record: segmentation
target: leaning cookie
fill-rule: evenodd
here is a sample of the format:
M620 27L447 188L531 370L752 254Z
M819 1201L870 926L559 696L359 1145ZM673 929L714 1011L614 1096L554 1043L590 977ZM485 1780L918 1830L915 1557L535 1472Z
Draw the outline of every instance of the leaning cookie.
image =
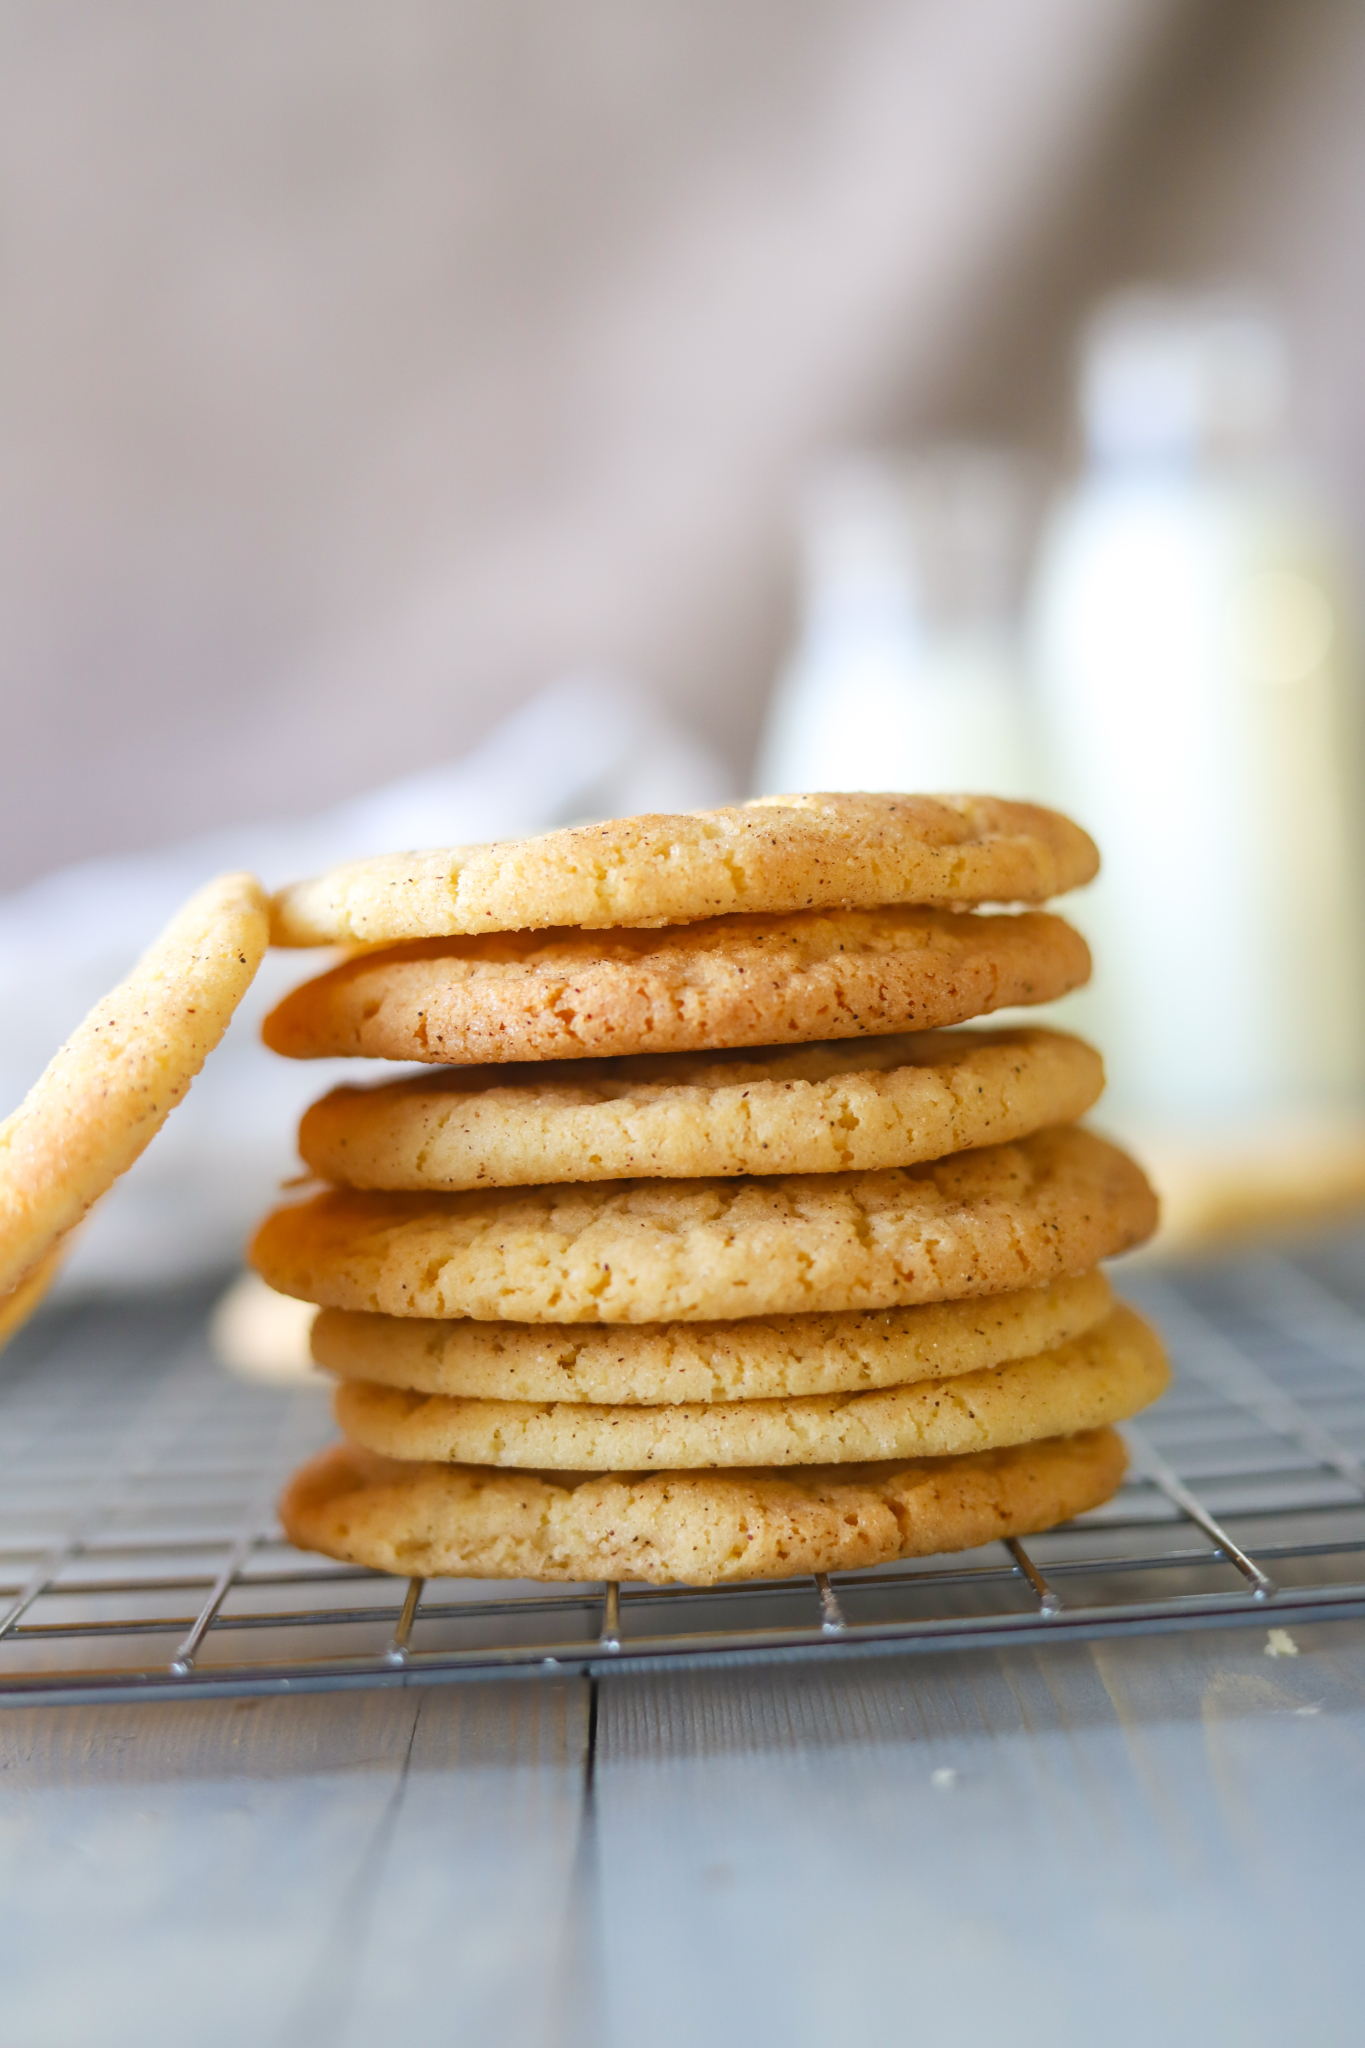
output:
M0 1348L8 1343L42 1304L59 1271L68 1247L68 1238L63 1234L17 1285L0 1298Z
M401 1575L574 1582L616 1580L702 1585L865 1568L903 1558L960 1550L1053 1527L1108 1500L1122 1481L1127 1457L1121 1439L1108 1428L974 1456L789 1470L611 1475L532 1474L477 1467L398 1463L344 1444L321 1454L295 1476L280 1502L281 1521L291 1542L342 1560Z
M0 1125L0 1296L17 1287L145 1149L222 1036L262 957L268 939L265 895L251 876L229 875L206 886L187 903L119 986L98 1004L62 1047L17 1110Z
M398 1460L582 1471L624 1471L827 1464L970 1454L1092 1429L1128 1418L1157 1398L1170 1379L1160 1340L1131 1310L1119 1306L1102 1325L1067 1346L956 1378L854 1395L825 1395L795 1399L652 1407L458 1400L361 1382L344 1383L336 1395L335 1418L349 1441Z
M448 1194L331 1191L273 1213L258 1230L248 1257L271 1287L323 1305L397 1315L533 1322L647 1323L889 1307L1003 1292L1082 1272L1145 1239L1156 1225L1156 1201L1138 1167L1118 1149L1081 1128L1064 1125L1019 1141L888 1172L701 1181L634 1181Z
M556 831L523 841L379 857L349 865L282 890L274 899L272 937L278 945L379 944L424 937L551 927L659 926L741 911L779 914L798 909L908 903L1040 902L1093 879L1099 863L1093 841L1073 822L1042 807L987 797L813 794L768 798L738 807L680 815L649 815Z
M298 1134L301 1157L319 1178L356 1188L447 1190L625 1178L833 1172L899 1166L1018 1138L1049 1124L1074 1121L1097 1101L1105 1081L1100 1056L1077 1038L1039 1029L923 1033L747 1052L465 1069L362 1089L339 1087L306 1112Z
M272 1050L295 1058L358 1056L460 1065L759 1047L890 1034L957 1024L1005 1007L1050 1001L1085 983L1090 971L1089 951L1079 933L1051 914L990 915L895 907L887 909L797 913L786 917L738 915L662 931L530 931L418 943L355 956L291 992L266 1019L262 1035Z
M858 1393L921 1381L952 1378L1066 1344L1107 1319L1114 1303L1104 1275L1095 1271L1017 1292L879 1311L792 1315L656 1325L534 1324L419 1319L323 1308L312 1322L313 1361L340 1377L468 1400L645 1405L771 1401L797 1396Z

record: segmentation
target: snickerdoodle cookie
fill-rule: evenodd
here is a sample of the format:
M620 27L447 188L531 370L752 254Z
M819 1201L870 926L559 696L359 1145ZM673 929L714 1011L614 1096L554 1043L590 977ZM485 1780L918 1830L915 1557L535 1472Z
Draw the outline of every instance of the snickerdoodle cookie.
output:
M267 904L259 885L248 875L229 875L209 884L189 900L121 983L79 1024L18 1108L0 1126L0 1302L23 1282L143 1151L218 1043L261 960L267 941Z
M448 1190L605 1179L847 1171L897 1166L1022 1137L1045 1125L1072 1121L1089 1110L1103 1089L1100 1056L1078 1039L1039 1029L923 1033L745 1052L459 1069L361 1089L340 1087L310 1108L300 1125L299 1151L312 1172L336 1184L363 1188Z
M354 956L291 992L267 1018L262 1034L271 1049L294 1058L361 1056L454 1065L625 1056L837 1040L954 1025L1011 1005L1047 1002L1086 982L1091 968L1086 943L1067 923L1045 912L995 915L894 907L886 909L727 917L665 930L523 932L422 942Z
M1138 1167L1116 1147L1077 1126L1061 1126L1008 1144L884 1172L694 1181L636 1181L438 1194L331 1191L273 1213L258 1230L249 1257L268 1285L322 1305L399 1315L525 1322L655 1322L889 1307L1008 1291L1080 1272L1144 1239L1156 1225L1156 1201Z
M1041 901L1091 880L1099 864L1093 841L1069 819L1039 806L989 797L835 793L774 797L710 812L640 816L555 831L522 841L383 856L353 863L280 891L273 903L272 938L279 945L375 944L415 938L558 926L602 927L667 925L734 912L784 913L802 908Z
M280 1518L291 1542L336 1558L403 1575L571 1581L627 1580L700 1585L870 1567L897 1559L965 1549L1051 1527L1108 1500L1122 1480L1128 1458L1118 1434L1105 1429L972 1456L821 1468L614 1475L536 1474L481 1467L398 1463L344 1443L324 1452L294 1476L280 1503Z

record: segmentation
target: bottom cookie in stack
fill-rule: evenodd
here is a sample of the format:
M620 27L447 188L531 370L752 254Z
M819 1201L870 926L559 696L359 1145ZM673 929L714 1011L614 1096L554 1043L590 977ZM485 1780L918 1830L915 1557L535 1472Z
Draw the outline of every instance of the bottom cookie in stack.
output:
M399 1574L573 1582L619 1580L700 1585L865 1568L892 1560L958 1550L1051 1527L1107 1500L1122 1480L1127 1452L1114 1430L1105 1429L967 1456L762 1470L610 1474L510 1471L466 1465L404 1464L346 1443L324 1453L295 1476L280 1505L289 1539L306 1548Z

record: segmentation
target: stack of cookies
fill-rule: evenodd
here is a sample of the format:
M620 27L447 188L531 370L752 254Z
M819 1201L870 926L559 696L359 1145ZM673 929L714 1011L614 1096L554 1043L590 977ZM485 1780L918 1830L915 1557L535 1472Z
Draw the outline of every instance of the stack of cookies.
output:
M299 1149L326 1189L275 1212L256 1234L252 1261L272 1287L322 1306L311 1338L317 1363L336 1376L343 1441L294 1477L281 1509L298 1544L402 1575L709 1583L856 1568L1037 1531L1100 1503L1119 1485L1126 1454L1112 1426L1161 1392L1168 1372L1158 1339L1112 1296L1097 1264L1151 1233L1156 1205L1136 1165L1077 1122L1101 1093L1101 1060L1078 1039L1042 1029L953 1030L969 1018L1062 995L1088 976L1086 945L1062 919L1032 907L1091 878L1098 860L1087 835L1054 812L998 800L835 795L785 798L687 817L641 817L510 844L371 860L281 892L272 909L276 943L348 947L343 962L293 992L266 1023L267 1043L290 1057L376 1056L425 1067L381 1087L335 1090L304 1116Z

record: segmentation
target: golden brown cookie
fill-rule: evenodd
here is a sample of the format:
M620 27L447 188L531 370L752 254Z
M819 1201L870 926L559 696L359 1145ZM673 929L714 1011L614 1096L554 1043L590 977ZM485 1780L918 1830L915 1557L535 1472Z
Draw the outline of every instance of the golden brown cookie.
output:
M626 1475L534 1474L432 1464L404 1465L343 1444L323 1453L294 1476L280 1503L280 1520L295 1545L382 1571L414 1576L581 1582L619 1580L702 1585L855 1569L1033 1534L1099 1505L1116 1491L1126 1468L1125 1446L1113 1430L1100 1431L966 1457L785 1471Z
M18 1109L0 1125L0 1295L16 1287L141 1153L220 1040L259 963L267 942L267 904L258 884L247 875L229 875L210 884L189 900L120 985L99 1003L65 1043Z
M1020 1292L888 1310L654 1325L528 1324L425 1320L324 1308L313 1321L311 1341L314 1360L340 1377L477 1400L659 1405L766 1400L817 1394L852 1393L963 1374L1063 1345L1103 1321L1113 1308L1113 1295L1102 1273L1092 1272Z
M1040 902L1092 879L1099 864L1092 840L1070 820L1037 806L993 798L850 794L813 794L770 798L717 811L636 817L555 831L528 840L386 856L353 863L280 891L273 903L272 939L281 946L373 944L437 936L552 927L662 926L734 912L783 913L799 909L906 903Z
M658 1407L454 1399L359 1381L346 1382L336 1391L335 1418L349 1441L401 1461L479 1464L537 1470L627 1471L824 1464L963 1455L1095 1428L1125 1419L1155 1400L1168 1384L1169 1370L1157 1336L1128 1308L1117 1307L1101 1326L1054 1350L961 1376L860 1394Z
M355 956L292 992L267 1018L262 1034L271 1049L297 1059L354 1055L457 1065L693 1051L841 1039L951 1025L1011 1005L1049 1001L1084 983L1091 968L1085 941L1062 920L1043 912L997 915L894 908L756 917L741 915L665 930L523 932L427 942Z
M275 1212L257 1231L249 1257L270 1286L324 1305L398 1315L534 1322L655 1322L889 1307L1008 1291L1080 1272L1146 1238L1156 1223L1156 1202L1139 1169L1116 1147L1076 1126L1063 1126L1008 1144L888 1172L684 1182L639 1181L441 1194L332 1191Z
M14 1288L0 1298L0 1349L25 1325L44 1300L62 1264L68 1245L68 1238L64 1235L56 1241L45 1255Z
M306 1112L299 1133L300 1154L315 1174L336 1184L379 1189L459 1189L626 1178L829 1172L897 1166L1012 1139L1083 1115L1101 1094L1104 1077L1100 1056L1078 1039L1046 1030L920 1034L745 1052L454 1070L365 1089L340 1087Z

